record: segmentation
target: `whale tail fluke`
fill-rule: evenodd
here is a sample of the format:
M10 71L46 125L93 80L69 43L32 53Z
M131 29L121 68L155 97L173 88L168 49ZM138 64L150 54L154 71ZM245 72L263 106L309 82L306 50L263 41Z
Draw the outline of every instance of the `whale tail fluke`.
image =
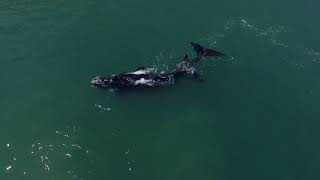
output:
M225 54L221 52L211 49L206 48L199 44L194 42L190 42L190 44L193 49L196 53L198 57L202 57L217 56L225 56Z

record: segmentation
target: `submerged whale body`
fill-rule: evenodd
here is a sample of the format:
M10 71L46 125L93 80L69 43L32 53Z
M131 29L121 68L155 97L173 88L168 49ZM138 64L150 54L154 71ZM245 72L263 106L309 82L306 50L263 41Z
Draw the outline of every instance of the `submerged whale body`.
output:
M171 85L175 84L175 80L180 77L189 76L197 78L198 75L194 66L193 65L197 60L190 61L188 56L186 54L182 61L179 63L170 71L162 73L157 73L154 68L148 68L142 67L130 72L119 74L113 75L109 77L104 77L98 76L91 80L91 85L102 88L117 89L137 88L156 87L162 87ZM223 55L223 54L214 50L205 48L200 45L196 43L191 43L191 45L196 52L198 56L202 57L209 56L213 56Z

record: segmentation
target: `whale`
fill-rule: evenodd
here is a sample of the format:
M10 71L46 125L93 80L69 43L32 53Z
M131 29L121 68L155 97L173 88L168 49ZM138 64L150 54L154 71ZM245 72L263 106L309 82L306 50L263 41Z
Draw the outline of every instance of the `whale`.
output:
M155 68L149 68L141 67L127 73L115 74L108 77L97 76L91 80L90 84L96 87L104 88L117 89L140 88L153 87L162 87L166 86L173 85L178 78L185 76L197 76L196 70L189 60L187 54L181 62L177 64L173 69L167 72L158 73Z
M158 73L156 69L154 68L140 67L128 72L124 73L116 74L109 76L97 76L93 78L90 82L92 86L100 88L113 89L119 89L146 88L164 87L167 86L174 85L177 80L182 77L192 77L199 80L202 80L197 72L195 67L195 63L200 59L211 56L224 56L224 54L215 50L206 48L197 43L191 42L190 43L197 55L197 57L192 59L186 54L179 63L169 71Z

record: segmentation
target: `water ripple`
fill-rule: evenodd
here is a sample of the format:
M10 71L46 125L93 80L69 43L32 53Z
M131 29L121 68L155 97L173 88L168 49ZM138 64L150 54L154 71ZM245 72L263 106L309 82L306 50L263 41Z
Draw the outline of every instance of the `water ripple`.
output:
M62 130L56 130L54 133L58 139L62 138L62 142L61 140L60 143L54 143L54 141L51 143L38 141L32 143L21 152L25 156L21 156L21 163L17 157L18 153L16 151L18 147L11 143L4 144L7 153L8 158L4 163L4 167L3 171L7 174L15 173L15 174L20 172L23 176L30 176L35 175L37 176L44 173L44 176L53 177L60 174L65 174L70 176L70 178L77 179L88 179L92 172L93 166L94 161L89 158L90 153L89 149L82 145L74 142L74 137L77 137L77 133L79 132L79 127L75 126L68 126Z

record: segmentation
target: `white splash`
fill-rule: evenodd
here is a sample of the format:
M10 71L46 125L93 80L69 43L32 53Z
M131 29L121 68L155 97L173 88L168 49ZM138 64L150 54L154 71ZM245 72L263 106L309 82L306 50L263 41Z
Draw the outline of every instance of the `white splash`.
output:
M73 156L70 154L64 154L68 157L71 158Z
M8 171L13 167L10 165L6 167L7 172Z
M50 171L50 168L48 164L44 164L45 168L45 170Z
M103 107L103 106L98 104L94 104L94 106L98 108L101 112L106 111L111 111L111 108L109 107Z

